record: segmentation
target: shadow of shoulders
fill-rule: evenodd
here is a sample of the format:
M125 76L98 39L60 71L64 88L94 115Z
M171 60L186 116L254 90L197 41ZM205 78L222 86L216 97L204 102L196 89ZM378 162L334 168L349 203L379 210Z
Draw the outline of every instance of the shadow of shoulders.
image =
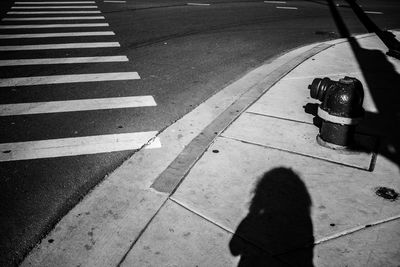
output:
M254 190L253 195L247 216L242 220L229 244L231 253L235 256L241 256L240 261L238 266L313 266L313 245L314 241L312 221L310 215L310 209L312 204L310 196L305 185L296 173L290 169L279 167L266 172L258 181ZM249 246L249 243L253 244L256 248Z

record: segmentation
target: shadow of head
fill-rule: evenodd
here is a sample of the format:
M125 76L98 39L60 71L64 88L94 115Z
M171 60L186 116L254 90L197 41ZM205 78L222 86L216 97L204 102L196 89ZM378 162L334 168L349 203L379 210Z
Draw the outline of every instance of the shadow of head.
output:
M290 169L280 167L271 170L265 173L258 181L255 187L248 214L242 221L238 227L230 243L230 249L233 255L241 255L239 266L285 266L289 265L300 266L313 266L313 249L312 245L314 241L312 224L310 216L310 209L312 204L310 196L304 184L297 174Z

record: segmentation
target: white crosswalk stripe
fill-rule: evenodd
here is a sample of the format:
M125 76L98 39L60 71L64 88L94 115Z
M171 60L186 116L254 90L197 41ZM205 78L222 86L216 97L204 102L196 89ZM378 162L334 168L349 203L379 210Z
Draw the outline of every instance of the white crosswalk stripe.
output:
M115 35L115 33L111 31L96 31L94 32L76 32L56 33L49 33L29 34L9 34L1 35L0 33L0 39L14 39L33 38L46 38L65 37L69 37L90 36L100 36Z
M120 151L133 150L141 148L151 140L154 140L145 148L157 148L161 146L160 140L156 138L157 132L155 131L148 132L141 132L118 134L103 135L54 139L34 141L7 143L0 144L0 162L23 160L31 159L48 158L71 156L102 153Z
M105 73L83 74L59 75L42 76L24 77L12 78L0 79L0 87L16 87L21 86L42 85L57 84L72 83L95 82L106 81L129 80L134 80L141 79L137 72L117 72L115 73Z
M13 9L94 9L98 7L96 6L14 6L10 8Z
M106 19L102 16L77 16L73 17L37 17L17 18L3 18L2 21L39 21L58 20L101 20Z
M121 46L118 42L113 41L99 42L73 42L75 37L85 38L90 37L109 38L116 34L112 31L94 31L90 32L79 30L86 27L109 27L109 23L74 23L40 24L11 24L20 21L70 20L69 21L104 19L104 16L91 16L91 14L102 14L95 5L95 1L48 1L24 2L20 1L14 3L7 15L13 15L2 20L10 23L0 25L0 36L0 40L15 39L26 39L37 38L44 39L66 37L67 42L37 44L0 45L0 51L65 50L92 49L83 51L91 51L95 49L107 49ZM158 148L162 146L155 130L147 132L138 132L62 138L21 142L0 143L0 162L71 156L140 149L144 146L148 148ZM46 114L52 114L76 112L88 112L98 110L104 110L151 107L157 106L153 96L146 95L142 96L127 96L65 100L39 102L0 104L0 117L28 115L42 116ZM85 73L36 76L0 78L0 90L8 90L7 88L23 87L29 89L33 86L79 83L96 83L108 81L119 81L140 80L139 74L136 71ZM0 60L0 68L18 68L27 66L54 64L50 69L55 68L61 64L95 64L104 63L123 64L129 61L125 55L111 55L109 56L51 57L47 58L39 57L4 59ZM29 32L28 29L71 28L80 28L73 32ZM17 29L18 33L9 32ZM63 14L57 17L50 15ZM39 17L29 15L44 15ZM2 30L8 31L3 34ZM59 9L54 11L50 9Z
M37 5L46 4L95 4L95 1L61 1L57 2L51 1L38 2L40 1L30 2L25 1L23 2L16 2L13 4L39 4Z
M0 29L25 29L44 28L72 28L79 27L77 28L84 27L107 27L110 25L107 23L75 23L71 24L40 24L20 25L0 25Z
M120 44L117 42L93 42L91 43L73 43L53 44L31 45L27 45L5 46L0 46L0 51L13 51L34 50L43 50L64 49L71 49L92 48L99 48L116 47L120 47Z
M0 105L0 116L10 116L34 114L69 112L81 111L96 110L107 109L130 108L156 106L153 96L133 96L131 97L107 98L90 99L46 102L26 103L10 104Z
M10 11L6 13L9 15L23 15L30 14L28 15L45 14L99 14L102 12L95 10L88 10L86 11Z
M80 57L58 58L47 58L25 59L4 60L0 60L0 66L12 66L33 65L57 64L68 64L89 63L112 62L125 62L129 59L125 56L100 56L98 57Z

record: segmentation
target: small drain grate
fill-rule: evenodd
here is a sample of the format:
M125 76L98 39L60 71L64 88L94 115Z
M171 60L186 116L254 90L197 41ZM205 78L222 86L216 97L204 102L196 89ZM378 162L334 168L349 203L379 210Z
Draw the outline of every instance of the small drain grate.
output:
M394 189L385 187L378 187L375 189L375 193L379 196L387 200L391 201L395 201L398 199L399 195Z

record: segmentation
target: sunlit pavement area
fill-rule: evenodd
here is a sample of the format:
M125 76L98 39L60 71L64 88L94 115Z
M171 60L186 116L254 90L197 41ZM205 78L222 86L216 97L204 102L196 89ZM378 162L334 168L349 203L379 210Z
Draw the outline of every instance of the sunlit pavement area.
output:
M399 192L398 140L388 130L395 121L382 110L396 108L398 94L393 86L398 81L400 66L398 60L385 55L386 47L373 33L355 38L359 52L344 39L327 43L319 52L315 52L271 87L253 104L242 112L213 142L183 177L179 177L180 168L169 154L157 155L151 150L145 150L129 160L60 222L48 237L26 258L23 265L49 266L60 265L109 265L120 264L124 266L233 266L364 266L397 266L400 260L399 235L400 211L397 197L389 192ZM306 112L305 106L319 102L311 98L308 86L315 77L327 77L336 80L346 75L357 78L362 82L365 92L364 106L367 115L358 129L358 136L370 136L373 150L355 151L332 150L317 144L316 139L319 129L313 123L314 115ZM195 139L184 141L173 137L186 130L184 125L194 118L206 119L198 115L190 113L159 138L179 146L187 142L186 147L201 146ZM130 177L140 167L149 166L150 162L162 165L145 174L141 171L143 187L130 184ZM155 185L161 179L171 179L166 170L181 180L178 186L169 191ZM290 62L322 45L317 44L302 48L283 61ZM359 55L376 59L361 69ZM392 95L384 104L374 96L383 93ZM273 71L264 73L269 78L275 75ZM197 108L206 109L207 101ZM381 194L384 187L389 194ZM123 203L121 194L127 194ZM223 111L216 120L224 116ZM377 128L376 119L381 123Z
M22 265L53 266L180 265L250 265L304 266L371 265L398 266L398 212L397 210L399 148L398 113L398 60L385 55L387 49L376 35L361 35L354 39L330 15L326 3L293 1L215 3L96 1L97 7L82 7L94 1L82 1L74 8L55 4L44 13L38 2L23 8L27 2L15 2L2 11L1 36L1 128L2 248L9 252L1 259L7 262L12 256L18 263L40 239L40 244L31 251ZM364 86L365 118L358 127L356 136L362 149L346 151L331 150L317 145L316 100L311 98L308 86L314 78L327 76L336 81L346 75L358 78ZM389 0L384 3L362 3L366 14L390 29L396 26L395 9ZM351 32L364 32L364 27L352 13L351 6L342 1L334 5L342 13ZM303 47L287 53L290 49L314 42L341 37L347 38Z

